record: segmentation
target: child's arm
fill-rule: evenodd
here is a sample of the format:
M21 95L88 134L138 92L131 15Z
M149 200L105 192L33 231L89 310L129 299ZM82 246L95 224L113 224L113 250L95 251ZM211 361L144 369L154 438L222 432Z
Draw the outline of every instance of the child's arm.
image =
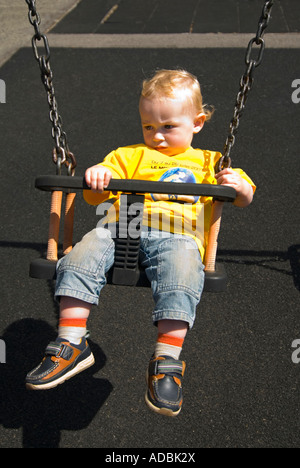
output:
M233 204L237 206L242 208L248 206L252 202L253 196L253 190L251 185L236 172L232 168L227 168L217 173L215 177L219 185L227 185L232 187L236 190L237 196Z
M107 168L98 164L87 169L85 173L85 179L87 184L91 189L92 191L101 193L108 185L112 177L112 175L111 171Z

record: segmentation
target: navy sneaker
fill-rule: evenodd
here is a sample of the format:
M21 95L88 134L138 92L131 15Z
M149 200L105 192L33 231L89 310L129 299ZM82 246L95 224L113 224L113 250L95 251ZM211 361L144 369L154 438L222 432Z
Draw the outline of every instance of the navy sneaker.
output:
M53 388L60 384L64 383L68 379L81 372L94 364L95 360L85 337L82 338L79 345L72 344L68 340L58 337L56 341L50 342L45 351L45 356L40 364L26 375L26 387L31 390L44 390Z
M181 412L183 398L182 397L182 387L181 380L184 374L186 365L184 361L176 360L169 356L159 356L159 357L151 359L149 365L146 376L148 387L145 396L145 401L149 408L157 413L169 416L176 416Z

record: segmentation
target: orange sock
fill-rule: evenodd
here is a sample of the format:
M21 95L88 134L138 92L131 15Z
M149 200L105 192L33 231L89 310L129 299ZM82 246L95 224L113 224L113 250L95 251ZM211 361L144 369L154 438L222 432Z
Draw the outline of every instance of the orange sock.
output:
M168 334L159 333L158 336L156 345L155 350L155 357L162 356L170 356L177 360L178 360L181 352L184 340L183 338L179 338Z
M87 319L77 318L59 318L59 328L58 337L66 339L72 343L76 344L80 344L81 338L85 336L86 332L86 325Z
M60 318L59 321L59 327L70 327L68 326L77 327L84 327L85 329L86 325L87 319L77 318Z

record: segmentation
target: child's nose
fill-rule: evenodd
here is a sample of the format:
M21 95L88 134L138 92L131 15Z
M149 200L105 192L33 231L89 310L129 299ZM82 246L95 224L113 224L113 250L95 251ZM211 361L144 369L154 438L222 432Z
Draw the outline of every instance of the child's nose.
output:
M163 136L162 132L158 131L156 133L155 131L154 138L152 138L156 141L160 141L164 140L164 136Z

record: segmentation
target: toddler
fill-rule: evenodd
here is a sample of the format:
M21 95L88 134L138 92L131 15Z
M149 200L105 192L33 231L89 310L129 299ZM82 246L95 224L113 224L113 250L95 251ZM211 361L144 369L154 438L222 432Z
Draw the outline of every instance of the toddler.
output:
M204 267L203 262L212 202L210 198L152 194L146 194L141 236L140 261L151 284L155 306L151 316L157 328L157 340L148 367L147 375L146 404L155 412L169 416L177 416L182 409L182 380L185 370L185 362L179 358L187 332L194 324L196 309L201 297L204 281ZM140 98L139 107L144 143L120 148L107 155L103 162L86 170L85 179L91 190L84 191L84 198L90 204L97 205L112 197L111 193L105 190L111 178L120 179L136 179L219 184L232 186L237 194L234 204L243 208L251 203L255 187L252 181L242 170L227 168L215 175L214 168L221 155L217 152L191 148L193 136L201 131L205 122L211 117L211 111L204 105L198 79L184 70L160 70L150 79L144 81ZM26 376L26 386L31 389L49 389L56 386L92 365L95 361L86 339L86 324L92 304L97 305L102 287L106 284L106 274L113 264L115 244L111 230L107 227L119 210L119 196L115 194L112 218L109 212L106 217L106 225L100 226L84 236L68 255L58 261L55 295L60 301L60 312L58 338L47 346L43 361ZM181 222L184 213L184 230Z

